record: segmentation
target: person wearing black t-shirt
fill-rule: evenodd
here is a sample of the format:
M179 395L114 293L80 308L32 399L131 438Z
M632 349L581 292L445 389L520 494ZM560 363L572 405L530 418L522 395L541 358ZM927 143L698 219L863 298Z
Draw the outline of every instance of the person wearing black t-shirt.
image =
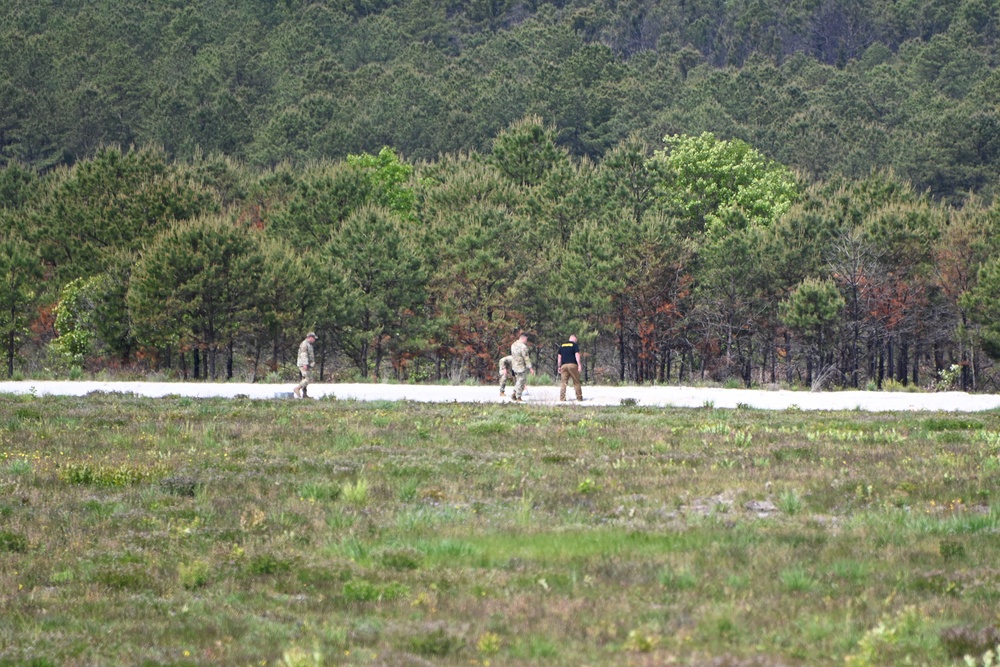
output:
M562 344L559 350L558 372L561 377L560 394L560 401L565 401L567 385L569 378L573 380L577 401L583 401L580 375L581 361L579 347L576 335L571 335L568 342Z

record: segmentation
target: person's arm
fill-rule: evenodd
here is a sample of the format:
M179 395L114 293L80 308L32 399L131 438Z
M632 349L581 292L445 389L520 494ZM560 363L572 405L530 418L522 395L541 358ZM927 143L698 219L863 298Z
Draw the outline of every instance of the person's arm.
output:
M576 361L577 363L578 369L582 369L582 367L581 356L578 347L577 350L575 354Z

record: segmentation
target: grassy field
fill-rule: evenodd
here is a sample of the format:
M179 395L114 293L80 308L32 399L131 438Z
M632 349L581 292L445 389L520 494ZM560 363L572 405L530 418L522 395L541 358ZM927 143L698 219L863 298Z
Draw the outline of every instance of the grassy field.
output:
M619 407L594 409L493 405L162 399L97 394L83 398L0 397L0 665L531 665L812 665L965 664L965 654L978 660L1000 641L1000 415L825 413Z

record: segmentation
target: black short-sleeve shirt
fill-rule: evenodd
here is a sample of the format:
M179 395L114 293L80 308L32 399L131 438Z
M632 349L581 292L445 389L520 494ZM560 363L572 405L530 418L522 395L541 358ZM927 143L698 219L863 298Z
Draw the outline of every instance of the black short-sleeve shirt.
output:
M577 364L576 354L579 352L579 345L574 342L567 342L562 344L559 350L560 360L560 365L569 364Z

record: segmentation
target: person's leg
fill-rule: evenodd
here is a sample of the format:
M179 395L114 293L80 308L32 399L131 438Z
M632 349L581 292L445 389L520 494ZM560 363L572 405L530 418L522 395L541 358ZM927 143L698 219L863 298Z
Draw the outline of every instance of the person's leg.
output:
M298 397L307 397L307 392L306 387L308 386L310 379L310 371L300 369L301 377L300 383L296 386L294 394Z
M566 391L569 378L571 378L569 364L564 364L560 369L560 374L561 380L560 384L559 401L566 401Z
M579 367L575 364L571 364L570 375L573 381L576 394L576 398L579 402L583 400L581 379Z
M516 401L521 401L526 382L527 372L515 373L515 377L514 394L513 399Z

